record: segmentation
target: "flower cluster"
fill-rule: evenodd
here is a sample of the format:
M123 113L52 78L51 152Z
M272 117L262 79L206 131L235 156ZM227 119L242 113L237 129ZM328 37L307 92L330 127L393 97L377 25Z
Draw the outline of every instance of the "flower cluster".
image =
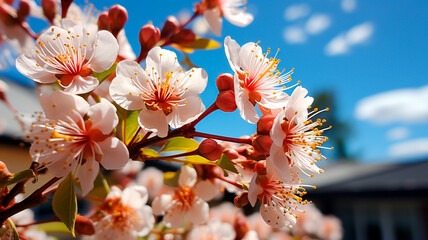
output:
M194 14L188 21L181 23L169 16L161 30L149 23L142 27L139 34L141 49L138 56L132 51L123 29L128 19L127 9L117 4L104 12L97 12L91 5L83 11L70 0L62 0L60 7L55 0L42 0L40 8L34 1L22 0L16 10L10 1L0 0L0 48L6 39L20 38L11 34L10 28L18 28L32 45L17 49L21 55L15 60L18 71L36 83L43 112L35 114L32 122L26 129L24 140L31 144L29 151L33 162L30 168L20 173L10 173L4 164L0 164L0 223L3 227L0 238L15 234L28 237L28 227L39 223L34 221L23 223L16 219L24 210L43 203L49 194L53 194L51 205L57 217L44 222L63 221L72 234L82 235L86 239L217 239L268 239L279 232L296 236L314 233L325 239L340 239L340 224L334 219L324 220L329 224L324 231L309 232L296 219L311 207L306 197L308 185L303 185L299 174L312 175L323 172L315 163L326 158L321 151L327 139L322 133L332 127L323 127L325 120L314 117L329 109L310 108L313 100L299 82L291 84L293 71L278 70L280 62L276 54L271 58L269 49L264 54L259 43L249 42L241 46L229 36L224 39L225 56L231 68L229 72L217 75L216 84L219 92L215 101L206 108L200 97L208 83L208 73L202 68L194 66L184 52L221 47L216 41L196 35L187 25L198 16L204 16L215 34L220 35L223 16L234 25L243 27L253 22L253 16L244 10L245 0L203 0L196 4ZM236 138L200 132L197 124L214 111L232 112L237 109L244 120L257 126L257 131L248 137ZM22 201L17 201L15 197L33 176L50 174L51 179ZM39 12L38 17L46 20L50 25L40 35L33 33L26 19L30 10ZM236 194L232 211L230 202L226 207L209 208L222 200L225 191ZM81 213L77 208L77 197L84 199L92 207L88 214ZM250 218L261 218L269 225L269 234L265 234ZM261 212L247 218L239 209L248 204ZM7 87L1 87L0 98L13 112L18 112L6 98ZM181 62L175 52L166 47L173 47L184 54L185 60ZM160 164L165 164L171 171L162 169ZM7 185L17 183L10 191Z

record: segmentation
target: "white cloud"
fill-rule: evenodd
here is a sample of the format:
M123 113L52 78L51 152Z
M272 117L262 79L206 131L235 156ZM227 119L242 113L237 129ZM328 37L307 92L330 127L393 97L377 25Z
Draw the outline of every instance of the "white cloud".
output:
M302 28L295 26L290 26L292 27L287 27L284 31L283 36L286 42L293 44L304 43L306 40L306 35Z
M366 22L355 26L346 32L340 34L335 37L326 45L325 49L325 53L330 56L335 55L345 54L345 53L349 52L352 46L362 44L368 41L368 40L372 35L374 31L374 25L370 22Z
M202 35L208 33L210 30L209 26L205 19L206 18L198 18L194 20L193 27L193 31L198 35Z
M342 0L341 3L341 7L344 12L349 12L347 13L353 12L356 8L356 0Z
M310 6L307 4L294 4L285 9L284 13L284 17L287 21L291 21L308 16L310 12Z
M394 122L412 123L419 122L428 122L428 85L418 88L400 89L377 94L363 99L358 102L355 112L355 116L359 119L373 122L383 124Z
M331 22L331 20L329 16L325 14L313 14L307 22L305 26L305 30L310 34L318 34L324 31L330 26Z
M408 128L404 127L395 127L397 128L390 129L387 133L386 135L388 140L394 141L397 140L401 140L406 138L409 137L410 133L410 131Z
M388 151L391 156L396 157L414 157L428 155L428 138L419 138L421 139L417 139L399 143L393 145L389 147Z

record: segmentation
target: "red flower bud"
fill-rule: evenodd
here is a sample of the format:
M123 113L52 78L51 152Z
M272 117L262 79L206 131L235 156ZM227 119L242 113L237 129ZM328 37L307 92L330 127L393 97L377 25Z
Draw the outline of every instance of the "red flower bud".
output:
M228 73L223 73L218 76L216 80L216 85L219 91L219 92L227 90L234 90L234 78L232 74Z
M55 0L42 0L41 3L42 8L44 16L48 19L51 24L53 23L53 19L55 18L56 14L56 7L57 5Z
M236 150L232 149L225 149L224 153L228 158L232 160L232 159L236 159L239 158L240 155L239 154Z
M19 6L17 12L18 21L20 22L24 21L26 17L30 14L30 5L27 1L23 0L21 2L20 0Z
M98 26L98 30L109 30L108 14L109 13L105 11L100 14L99 15L97 24Z
M259 176L263 175L267 175L266 166L266 161L260 161L256 163L254 167L254 171L256 171Z
M179 26L179 21L173 16L169 16L165 22L163 27L161 31L161 38L165 38L175 33Z
M276 116L272 115L268 114L270 115L265 115L261 117L257 123L257 131L259 134L263 134L267 135L269 134L273 124L273 122Z
M255 150L260 153L263 154L269 154L271 146L273 142L269 135L258 135L252 142L252 144Z
M232 112L236 110L237 106L235 100L234 90L227 90L219 93L216 100L216 104L219 109L225 112Z
M7 179L8 178L13 176L13 175L7 168L6 164L4 162L0 161L0 183Z
M12 26L16 24L17 22L14 16L14 10L11 6L4 4L0 4L0 19L4 24L8 26Z
M220 158L222 154L223 150L222 146L215 141L211 139L206 139L201 142L199 147L198 149L198 153L202 156L212 161L214 161Z
M117 35L123 28L128 19L128 15L127 10L122 6L117 4L113 6L109 9L108 15L108 19L110 30L115 37L117 37Z
M184 29L179 32L173 35L172 35L170 39L172 43L176 43L182 45L189 45L193 43L195 41L196 37L195 33L190 29Z
M140 44L142 49L148 50L152 48L152 47L156 45L160 38L160 30L152 25L153 24L146 24L146 25L142 27L139 34L139 38Z
M235 197L234 200L234 204L237 208L241 208L249 203L248 196L248 192L245 192L240 195Z
M66 18L67 13L70 6L72 4L74 0L61 0L62 16L62 18Z
M77 234L82 235L93 235L95 232L95 228L93 223L91 219L88 218L80 215L77 215L75 222L75 229Z
M236 239L243 239L247 233L250 229L247 219L243 214L237 214L235 218L234 224L234 228L236 233Z

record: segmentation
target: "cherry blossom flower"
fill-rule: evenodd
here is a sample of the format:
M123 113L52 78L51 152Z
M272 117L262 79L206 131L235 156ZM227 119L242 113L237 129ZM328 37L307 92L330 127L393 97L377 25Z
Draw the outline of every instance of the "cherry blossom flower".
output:
M46 119L39 117L38 121L34 123L27 138L34 140L30 149L30 153L34 161L40 163L42 167L46 167L57 177L62 177L71 172L80 179L83 195L87 194L93 187L93 183L99 171L99 164L108 169L120 169L125 166L129 159L129 154L125 144L117 138L112 136L112 131L118 123L118 118L116 114L116 108L109 102L102 98L100 103L90 106L83 98L56 90L52 95L42 94L40 97L40 101L46 115Z
M205 225L201 225L194 228L190 231L186 238L186 239L191 240L234 240L236 236L236 234L232 225L228 223L222 222L218 220L214 220Z
M263 54L260 46L256 43L251 42L240 47L237 42L228 36L225 39L224 43L226 56L233 71L235 72L234 77L235 100L241 116L245 120L251 123L256 123L259 117L255 107L256 103L262 111L266 111L273 109L283 108L286 104L289 96L282 91L286 89L284 84L290 82L292 70L284 74L276 69L280 59L268 58L269 48L266 54Z
M249 186L248 197L250 204L254 206L258 198L261 202L260 213L266 223L275 228L291 228L296 222L296 212L300 206L307 204L307 201L301 198L304 194L304 190L300 184L300 180L298 176L297 170L293 169L289 170L289 175L287 181L282 181L269 161L270 160L266 160L266 173L265 175L255 172Z
M117 239L137 240L140 237L148 235L151 229L153 228L155 220L153 216L151 207L146 205L148 198L148 193L145 187L142 186L130 185L122 191L113 185L110 192L104 201L99 207L97 213L91 218L94 220L95 234L88 239L94 239L94 240Z
M175 190L174 195L164 194L155 198L152 204L154 215L164 215L163 221L169 226L173 228L180 226L183 222L184 216L186 215L189 221L195 224L202 224L208 221L209 213L209 205L202 199L204 198L203 194L198 192L193 188L197 179L197 175L195 169L187 166L182 166L180 169L180 173L178 183L179 188Z
M253 21L254 17L249 13L245 12L246 8L242 6L246 5L246 0L203 0L202 3L206 8L204 11L204 16L208 24L212 30L217 36L221 36L222 22L222 16L224 16L228 21L234 25L241 27L245 27Z
M205 109L205 107L197 95L201 93L205 88L207 84L207 75L204 69L198 68L193 68L184 73L177 60L176 53L156 47L149 51L146 61L146 70L143 70L141 66L134 61L123 61L118 64L116 71L117 76L112 82L110 89L110 95L118 105L128 110L141 110L138 119L140 126L145 130L154 132L160 137L164 137L168 135L169 125L173 128L178 128L196 119Z
M161 191L163 186L164 186L163 181L163 172L153 167L148 167L144 169L137 175L136 183L137 183L144 186L148 189L149 195L149 200L153 200Z
M313 102L313 98L309 97L305 97L307 94L307 90L301 87L297 87L294 91L285 109L278 114L275 119L270 133L273 143L270 150L270 160L281 177L287 177L290 166L297 166L303 172L308 175L306 171L317 173L322 173L321 169L317 167L314 163L325 158L321 153L319 148L326 148L321 146L328 138L321 135L325 130L331 128L317 129L324 124L325 120L318 119L312 122L311 118L322 111L328 111L328 108L321 111L315 108L311 113L308 113L308 107Z
M103 72L109 69L116 60L118 52L118 46L117 41L111 33L107 31L99 31L93 39L90 33L85 27L70 20L63 20L63 28L52 26L38 38L33 49L22 55L16 60L17 69L24 75L40 83L52 83L56 81L64 88L64 91L79 94L87 93L95 89L99 84L98 79L93 76L93 72Z

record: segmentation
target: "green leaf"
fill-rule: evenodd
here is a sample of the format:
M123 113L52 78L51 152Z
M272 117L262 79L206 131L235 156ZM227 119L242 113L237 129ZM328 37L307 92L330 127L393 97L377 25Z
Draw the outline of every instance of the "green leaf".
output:
M74 230L75 224L77 213L77 200L75 194L73 175L70 172L59 186L55 193L53 197L52 204L53 209L55 213L67 227L71 232L74 238L75 234Z
M187 156L186 159L188 163L197 164L203 164L216 165L216 163L215 161L211 161L201 156L197 155L190 155L192 156Z
M98 73L94 72L93 75L98 79L100 83L103 81L111 74L116 70L117 63L115 63L110 67L111 68L101 73Z
M130 144L130 143L134 136L137 132L139 128L138 118L139 112L140 111L127 111L127 113L125 113L124 120L122 121L123 127L123 138L126 145Z
M178 187L178 180L180 172L180 170L176 171L178 172L166 172L163 174L163 178L164 184L170 187Z
M108 184L105 178L101 172L100 170L94 182L94 187L87 195L101 197L99 198L105 199L108 194L110 191L109 185Z
M238 174L238 171L234 165L227 156L223 154L219 160L215 163L223 169L225 177L226 176L228 176L228 174L226 170L230 171L234 173Z
M2 188L9 185L17 183L30 178L35 177L36 177L35 173L30 169L29 169L16 173L12 176L8 178L0 183L0 188Z
M180 52L183 54L183 55L185 59L184 59L180 62L181 64L186 66L190 69L191 68L197 68L199 67L192 63L192 62L189 56L183 51Z
M18 240L20 239L17 231L15 226L11 220L10 219L6 219L8 220L0 227L0 239L5 240Z
M196 141L195 140L183 137L175 137L166 143L160 152L177 151L189 152L192 151L196 150L199 146L199 143Z
M197 37L193 43L189 45L181 45L181 47L185 52L188 48L189 49L210 50L220 48L221 46L221 44L214 40L212 40L210 39Z
M48 222L50 223L45 223L39 224L37 225L37 229L41 231L50 232L67 232L68 234L69 230L68 229L63 222Z
M146 156L153 157L158 157L159 155L155 150L148 148L146 148L142 150L142 154Z

